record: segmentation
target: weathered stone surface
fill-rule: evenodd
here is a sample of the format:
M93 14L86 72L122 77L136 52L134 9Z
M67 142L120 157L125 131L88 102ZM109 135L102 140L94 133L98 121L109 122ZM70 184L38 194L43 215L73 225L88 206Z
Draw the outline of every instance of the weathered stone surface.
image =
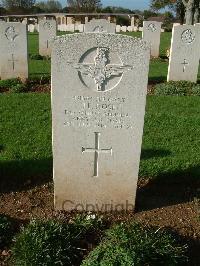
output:
M27 26L21 23L13 22L4 22L0 24L0 73L1 79L7 79L12 78L19 77L24 80L24 79L28 78L28 64L27 41Z
M161 32L161 27L162 23L161 22L149 21L144 21L143 24L143 39L151 44L151 56L155 57L159 57L160 40Z
M171 47L169 64L168 73L168 81L173 80L173 81L184 80L195 82L197 81L198 69L199 65L200 53L199 55L200 47L200 25L193 26L191 25L178 25L173 27Z
M85 32L96 32L111 33L115 33L116 31L116 24L108 22L106 19L93 19L89 22L86 22L85 25Z
M75 209L88 211L93 210L97 211L130 210L134 209L142 139L146 97L150 52L150 47L142 40L122 35L103 33L80 33L56 38L52 53L52 109L53 131L53 151L55 195L55 209L70 210Z
M39 23L39 51L40 55L45 56L50 56L51 54L51 52L53 40L56 36L57 32L57 28L56 21L54 20L40 20Z

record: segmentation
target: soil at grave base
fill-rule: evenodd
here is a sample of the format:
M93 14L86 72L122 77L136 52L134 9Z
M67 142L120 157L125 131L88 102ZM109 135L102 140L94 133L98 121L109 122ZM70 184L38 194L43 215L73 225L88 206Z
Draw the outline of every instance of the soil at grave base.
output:
M108 226L116 222L134 220L146 225L169 228L178 233L181 240L189 246L189 255L190 261L189 265L194 266L200 266L200 224L199 201L194 199L194 191L190 188L183 187L169 186L151 185L150 180L144 179L140 179L138 185L138 189L136 209L136 213L116 214L105 214L104 216L107 222ZM36 186L32 188L26 189L16 192L2 193L0 196L0 213L11 217L15 223L17 233L19 230L20 226L29 222L31 218L48 218L57 217L69 221L75 213L56 213L53 209L53 183L47 183L47 184ZM7 261L8 261L11 253L9 249L4 248L4 250L0 250L0 265L8 265ZM91 249L92 243L88 243Z

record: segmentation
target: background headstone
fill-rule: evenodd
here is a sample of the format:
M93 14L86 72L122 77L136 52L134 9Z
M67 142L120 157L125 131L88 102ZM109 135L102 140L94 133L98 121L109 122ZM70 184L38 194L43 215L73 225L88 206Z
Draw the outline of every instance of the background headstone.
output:
M121 31L123 32L127 32L127 26L121 26Z
M120 33L121 29L121 26L120 25L116 25L116 32L119 33Z
M82 32L80 33L84 32L84 24L79 24L78 27L79 32Z
M133 210L135 202L143 129L150 54L150 48L146 43L139 39L117 34L99 33L80 33L80 34L60 36L55 39L52 54L52 103L53 137L54 182L55 194L55 209L68 210L77 209L86 211L93 210L97 211L128 210Z
M53 38L56 37L57 32L57 28L56 21L54 20L40 20L39 23L39 54L43 56L50 56L51 54L51 50L52 46Z
M35 31L35 25L31 24L29 24L28 27L28 31L32 33Z
M115 33L116 31L116 24L112 23L111 23L105 19L93 19L89 22L86 22L85 25L85 32L100 32Z
M161 32L161 27L162 23L161 22L151 21L144 21L143 24L143 39L151 44L151 56L155 57L159 57L160 40Z
M73 32L75 31L75 24L67 24L66 27L67 25L66 30L66 31Z
M17 78L18 77L24 80L28 78L28 64L27 41L27 26L21 23L15 22L9 22L7 23L0 23L0 73L1 79Z
M128 32L132 32L133 31L133 27L132 26L128 26L127 29Z
M191 25L178 25L173 27L172 36L170 56L169 62L168 75L168 81L173 80L173 81L184 80L195 82L197 81L198 70L199 66L200 52L200 25L193 26Z

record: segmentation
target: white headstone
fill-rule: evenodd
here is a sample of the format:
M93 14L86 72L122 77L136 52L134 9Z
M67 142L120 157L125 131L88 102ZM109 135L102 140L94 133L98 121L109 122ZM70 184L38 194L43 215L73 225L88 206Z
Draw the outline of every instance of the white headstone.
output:
M67 25L66 30L66 31L73 32L75 31L75 24L67 24L66 27Z
M123 32L127 32L127 26L121 26L121 31Z
M35 31L35 25L31 24L29 24L28 27L28 31L32 33Z
M131 17L131 23L132 29L135 25L135 17L133 17L135 16Z
M128 32L132 32L133 31L133 27L132 26L128 26L127 29Z
M18 78L18 77L24 80L28 78L28 64L27 41L27 26L21 23L15 22L9 22L7 23L0 23L0 73L1 79Z
M78 31L80 32L84 32L84 24L79 24L78 27Z
M116 25L117 24L111 23L105 19L93 19L89 22L85 23L85 32L93 32L114 33L116 32Z
M143 39L151 44L151 56L155 57L159 57L160 39L161 31L161 27L162 23L161 22L151 21L144 21L143 24Z
M116 32L119 33L120 33L121 29L121 26L120 25L116 25Z
M199 64L200 55L199 50L200 52L200 25L193 26L191 25L181 25L179 26L174 26L173 28L172 35L171 48L169 64L168 73L168 81L173 80L173 81L184 80L195 82L197 81L197 77Z
M61 24L59 25L58 26L58 31L66 31L66 24Z
M52 53L52 108L53 130L53 153L54 167L55 209L68 210L76 209L88 211L93 210L97 211L128 210L133 210L135 203L143 130L149 65L150 49L146 43L139 39L117 34L99 33L80 33L76 34L56 37Z
M78 28L79 24L75 24L75 31L78 31Z
M57 28L56 21L54 20L40 20L39 23L39 51L40 55L45 56L50 56L51 54L52 43L54 38L56 37Z
M27 17L26 19L25 17L22 22L22 24L23 24L27 25L28 21Z

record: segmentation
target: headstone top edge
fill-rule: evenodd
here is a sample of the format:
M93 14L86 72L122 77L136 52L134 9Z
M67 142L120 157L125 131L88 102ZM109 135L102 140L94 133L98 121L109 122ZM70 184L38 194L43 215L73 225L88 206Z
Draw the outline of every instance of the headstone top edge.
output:
M146 50L150 49L150 44L146 41L140 38L123 35L121 35L114 33L103 33L89 32L87 33L76 33L64 35L58 36L57 35L54 39L54 45L58 44L61 40L66 42L71 39L76 38L80 36L81 37L79 38L88 36L89 38L95 36L103 38L106 37L113 36L111 37L121 38L122 42L124 40L128 40L133 42L131 43L135 43L141 46L142 45L145 51Z
M164 22L152 21L144 20L143 23L150 24L148 23L153 23L162 25L163 23Z

